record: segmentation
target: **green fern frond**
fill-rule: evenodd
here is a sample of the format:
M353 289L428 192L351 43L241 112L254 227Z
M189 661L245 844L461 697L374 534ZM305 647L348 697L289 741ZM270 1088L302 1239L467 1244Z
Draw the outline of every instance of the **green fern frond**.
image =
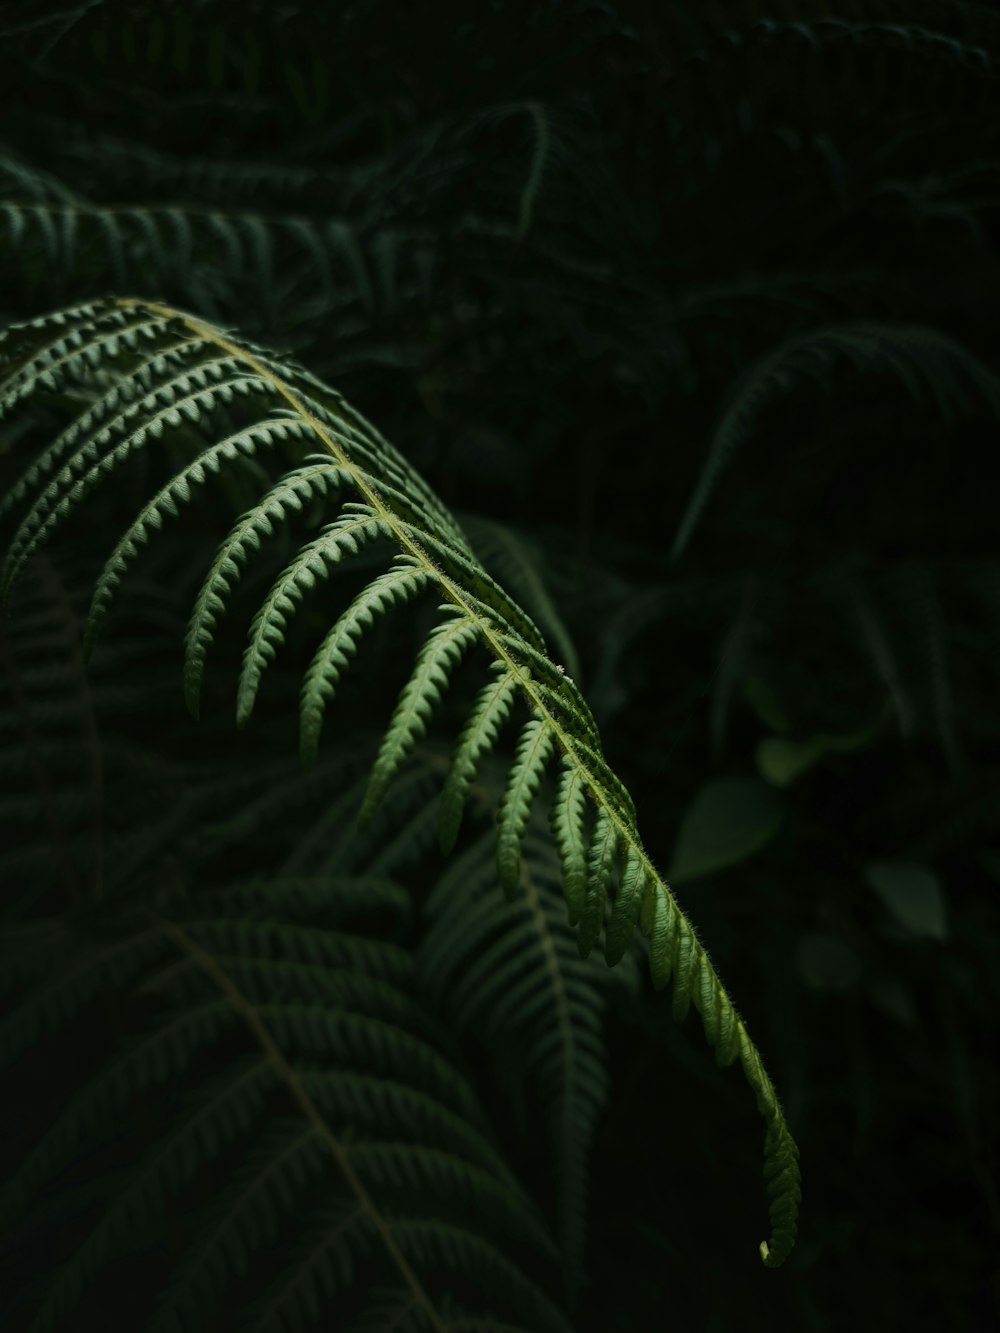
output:
M1000 378L959 343L935 330L907 325L851 324L814 330L788 340L749 369L732 391L730 401L713 434L706 459L675 536L670 557L675 561L683 552L734 453L749 439L762 412L799 382L813 379L824 385L838 361L861 373L878 373L896 377L913 400L920 405L929 400L947 424L955 411L966 414L983 407L994 417L1000 416Z
M0 1021L0 1068L5 1068L38 1042L43 1035L56 1030L81 1011L88 1002L103 991L121 987L132 981L151 961L162 955L162 941L154 928L109 942L92 952L77 947L70 959L60 957L67 942L61 937L49 944L52 951L48 961L46 984L37 987ZM22 959L22 967L31 963ZM39 960L33 960L37 969Z
M569 633L551 598L540 567L542 563L540 555L528 539L508 526L479 516L462 515L463 527L483 564L494 572L530 612L556 648L566 669L575 680L580 674L579 657Z
M530 171L520 198L516 236L517 240L523 240L531 226L550 151L551 130L544 108L533 101L525 104L532 120L534 140Z
M497 868L499 881L508 897L512 897L520 888L520 845L530 816L532 804L554 746L553 728L546 718L538 718L525 724L498 813Z
M611 810L602 806L597 812L587 856L583 899L577 940L581 957L587 957L599 939L604 923L608 892L614 872L621 841L621 829Z
M174 1133L164 1137L149 1160L132 1175L127 1186L116 1194L113 1202L50 1287L30 1327L32 1333L40 1333L59 1328L101 1268L119 1252L135 1231L162 1207L165 1199L188 1182L205 1163L218 1156L226 1144L247 1128L263 1103L260 1076L264 1062L259 1060L243 1075L235 1079L229 1074L203 1090L201 1104Z
M234 1014L224 1002L214 998L173 1013L168 1020L125 1050L122 1054L71 1099L62 1114L14 1172L0 1194L0 1216L7 1224L22 1213L43 1186L68 1160L87 1136L106 1124L142 1089L166 1083L184 1070L197 1053L232 1025ZM273 1073L258 1059L228 1080L211 1104L220 1122L227 1124L256 1098L273 1080Z
M360 594L327 634L306 673L303 684L300 712L300 753L304 763L315 762L325 706L333 696L342 674L357 650L361 636L393 606L406 603L431 586L433 580L429 570L411 555L396 556L391 571L379 577Z
M551 814L553 831L562 864L564 889L570 925L577 925L583 912L587 893L587 833L585 825L587 807L585 778L581 768L569 761L564 755L559 783Z
M365 826L370 820L398 771L425 732L432 713L464 653L479 640L476 622L447 605L440 609L449 617L432 631L418 657L413 674L403 691L375 762L360 814L361 825Z
M89 958L106 996L126 982L131 996L164 1010L151 1036L141 1038L111 1069L95 1076L59 1114L3 1192L3 1217L22 1214L75 1150L114 1129L132 1101L153 1081L176 1111L168 1132L110 1189L83 1238L48 1281L29 1328L36 1333L62 1326L100 1273L154 1227L171 1201L237 1143L243 1166L218 1189L209 1215L158 1295L150 1329L207 1328L225 1299L239 1303L249 1327L310 1311L315 1290L366 1283L377 1273L397 1275L435 1329L443 1329L436 1296L423 1284L463 1268L506 1273L508 1290L495 1293L498 1305L516 1317L546 1305L534 1283L496 1247L527 1243L538 1256L555 1256L553 1243L533 1204L494 1145L486 1115L466 1079L445 1054L437 1022L413 997L413 960L406 949L357 928L359 915L369 920L372 907L408 912L407 896L391 881L329 881L241 886L202 896L171 922L136 918L133 955L139 970L126 980L101 941ZM65 1018L64 980L55 977L28 994L20 1008L36 1028L52 1011ZM280 1228L291 1258L252 1291L240 1285ZM234 1052L230 1020L236 1018L255 1037L256 1055ZM226 1029L229 1037L215 1052L211 1079L196 1057ZM328 1228L331 1207L343 1223L335 1239ZM309 919L319 911L338 922L336 929ZM140 944L158 943L155 957ZM460 1313L480 1316L463 1302Z
M275 582L255 616L251 626L237 693L237 720L239 725L245 724L251 714L264 670L272 661L278 648L285 640L288 622L298 609L305 594L326 578L336 564L357 555L364 546L390 534L390 530L366 504L348 503L341 518L326 527L318 537L304 546Z
M213 445L188 464L146 504L112 551L96 584L84 636L84 655L89 656L118 587L154 531L160 530L168 518L177 518L181 507L192 499L194 491L223 470L225 464L241 456L248 457L295 438L297 423L280 420L261 423L227 437ZM290 510L300 511L312 499L329 496L344 477L324 461L292 471L271 496L268 508L277 509L281 518ZM214 577L205 582L214 592L203 597L217 614L222 614L224 598L221 569L230 574L244 561L248 534L238 527L213 568ZM194 643L188 654L196 662L204 661L198 650L205 638L204 618L208 613L202 608L199 627L191 631ZM188 682L189 704L196 713L199 675L192 667L192 679ZM260 515L252 531L259 532Z
M6 173L17 195L0 198L0 229L8 253L21 259L37 253L49 276L89 271L91 281L104 275L118 289L136 281L170 283L187 293L230 291L253 280L266 308L274 302L276 272L307 273L323 308L353 303L370 316L377 300L356 228L344 219L261 213L209 207L129 203L99 206L77 197L55 177L9 159L0 159L0 189ZM212 274L212 288L205 289L205 274Z
M187 706L194 716L198 716L202 680L207 657L218 623L251 555L259 550L263 539L273 534L276 525L284 522L288 513L299 513L314 499L335 494L344 483L345 473L321 459L287 474L271 488L254 508L240 517L227 537L221 544L196 600L185 642L184 687ZM247 453L255 454L260 446L267 447L295 436L294 424L280 420L260 423L239 436ZM117 547L109 560L97 591L121 580L116 577L119 566ZM100 604L103 612L108 600L104 595ZM129 541L128 533L120 545Z
M305 674L301 705L301 751L307 762L316 756L324 711L365 635L392 608L431 590L449 608L443 628L420 659L377 763L366 814L370 813L436 704L460 649L478 646L499 665L499 681L477 702L473 728L459 745L460 771L449 790L444 832L457 828L456 814L478 760L490 747L512 701L509 679L529 711L501 805L497 844L498 872L508 894L519 889L521 839L547 763L554 753L580 779L560 797L557 834L576 875L580 793L592 815L578 934L580 951L586 955L601 936L609 893L617 882L609 956L620 955L635 914L650 940L650 960L656 985L673 984L673 1010L680 1019L692 1001L721 1063L739 1058L766 1122L765 1173L771 1195L772 1238L761 1250L767 1264L782 1263L794 1240L798 1182L795 1147L760 1059L691 926L642 847L630 794L602 756L596 723L572 680L550 662L538 627L476 561L457 525L423 481L367 423L315 378L189 315L141 302L121 300L14 328L0 342L0 365L10 364L15 384L36 376L41 386L61 391L71 382L92 393L110 373L113 385L25 472L18 496L29 508L13 538L3 577L6 592L30 557L97 484L156 441L193 426L208 449L235 412L246 417L243 429L290 418L330 457L330 489L353 491L355 508L344 520L350 526L359 514L397 550L389 570L374 577L328 631ZM194 693L215 623L243 563L289 507L300 505L309 485L297 478L276 502L267 496L241 520L201 591L189 640L188 694ZM257 620L243 665L242 718L302 593L326 564L314 549L282 577ZM56 367L68 337L75 347L117 328L117 341ZM275 1019L287 1037L322 1020L290 1013ZM103 608L114 569L101 585ZM579 896L578 877L568 893Z
M321 1176L329 1165L313 1126L293 1122L283 1133L270 1136L273 1140L254 1152L228 1188L208 1225L202 1229L197 1250L187 1255L176 1270L147 1327L149 1333L159 1333L197 1327L205 1311L216 1307L234 1273L241 1277L251 1265L254 1248L272 1242L278 1227L289 1222L285 1215L292 1200L292 1188L302 1188L309 1174Z
M559 860L534 821L525 838L529 854L522 878L524 892L509 902L497 896L490 835L481 837L449 867L436 885L426 906L432 924L421 948L421 967L438 1001L460 1030L473 1031L484 1043L506 1035L524 1053L524 1063L545 1113L555 1172L558 1206L558 1228L568 1292L574 1296L584 1268L585 1210L589 1156L597 1121L607 1097L606 1054L603 1037L605 972L594 959L581 960L564 915Z
M502 1301L506 1304L513 1302L536 1320L540 1329L552 1329L556 1333L570 1333L570 1325L560 1310L492 1242L466 1229L447 1222L419 1218L394 1221L392 1228L393 1235L405 1255L414 1261L431 1265L446 1264L471 1276L489 1300L491 1310Z
M475 702L453 755L441 796L439 823L439 839L443 852L450 853L456 841L469 791L480 765L496 746L501 728L511 712L518 690L516 678L500 661L492 663L497 678L482 688Z

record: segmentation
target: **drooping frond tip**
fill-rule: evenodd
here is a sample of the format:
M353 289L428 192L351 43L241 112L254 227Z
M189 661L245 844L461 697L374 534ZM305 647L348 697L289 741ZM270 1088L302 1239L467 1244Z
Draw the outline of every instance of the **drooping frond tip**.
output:
M387 548L386 563L334 621L306 670L301 695L301 750L307 762L317 755L324 716L365 637L389 613L430 592L439 603L442 618L426 640L385 733L362 810L367 821L422 738L461 660L474 649L488 658L495 676L476 699L456 748L440 806L440 839L447 849L456 841L465 801L518 700L527 708L498 815L496 866L499 882L511 897L522 891L522 849L535 803L547 794L570 922L584 958L603 936L607 964L620 962L639 926L648 939L652 978L658 989L672 983L672 1015L680 1021L693 1003L720 1066L739 1059L766 1124L764 1168L773 1230L760 1252L771 1268L783 1262L794 1241L799 1182L795 1145L755 1048L687 918L643 849L630 794L603 757L597 724L572 677L550 660L537 625L479 563L454 518L410 465L335 392L306 372L187 314L159 305L120 299L63 311L8 330L0 340L0 418L38 392L74 390L90 403L25 471L0 508L25 507L1 573L5 593L37 550L98 485L145 449L184 431L188 461L145 507L115 548L97 583L87 634L92 640L123 577L152 533L176 515L209 478L250 460L275 466L289 450L295 462L236 522L221 546L198 595L187 638L184 678L188 704L196 711L207 654L245 569L293 514L308 506L341 506L338 516L300 549L273 582L252 622L238 687L238 721L243 724L306 596L363 549ZM553 796L545 779L554 761L562 768ZM197 434L204 448L190 461L190 444Z

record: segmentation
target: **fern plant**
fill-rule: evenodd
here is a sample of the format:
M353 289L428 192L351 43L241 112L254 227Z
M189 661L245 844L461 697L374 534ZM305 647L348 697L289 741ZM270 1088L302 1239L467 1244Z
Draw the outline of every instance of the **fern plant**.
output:
M782 1264L794 1242L799 1188L796 1148L758 1053L686 916L642 846L629 793L604 760L595 722L571 676L548 657L543 637L531 619L482 568L455 520L403 458L344 400L305 370L199 318L161 305L123 298L68 308L8 329L2 340L4 417L23 405L80 406L4 497L4 513L24 509L9 544L2 578L6 597L29 561L100 483L153 446L174 446L184 461L139 512L115 546L96 581L84 639L89 652L119 586L148 540L210 483L252 463L274 477L222 542L195 601L185 644L184 687L189 706L196 713L208 653L237 584L283 523L311 508L337 516L297 550L272 584L253 616L237 688L237 720L247 723L265 678L307 596L364 551L383 548L388 566L367 582L325 633L303 677L300 704L300 750L306 763L316 760L325 715L363 640L391 609L429 595L440 607L382 739L361 806L361 823L369 822L422 737L462 658L475 651L486 660L490 680L479 690L457 742L441 794L439 836L446 851L455 845L471 786L509 719L520 716L516 746L499 806L495 846L496 877L510 899L523 892L522 843L543 790L559 857L567 914L583 958L603 939L606 962L619 964L640 924L655 987L671 986L673 1016L680 1021L693 1003L720 1066L739 1061L765 1122L764 1165L772 1232L759 1248L766 1266Z
M5 1064L27 1043L37 1042L39 1015L51 1026L87 1010L102 993L125 997L144 1014L144 1025L118 1058L78 1090L5 1187L2 1206L7 1227L25 1213L38 1219L37 1193L99 1129L142 1113L142 1097L155 1089L177 1108L177 1127L154 1145L125 1183L104 1181L86 1238L47 1284L30 1328L60 1328L127 1238L156 1236L167 1208L211 1162L225 1161L227 1178L165 1283L146 1326L160 1331L212 1325L221 1307L242 1310L241 1329L305 1328L319 1298L336 1295L344 1328L368 1327L379 1316L388 1328L474 1328L482 1318L521 1314L533 1328L566 1329L565 1320L521 1265L554 1259L555 1247L529 1198L499 1155L483 1106L446 1054L447 1041L432 1014L411 999L413 958L392 936L411 907L404 889L371 876L251 885L169 903L170 918L139 912L76 928L65 972L39 983L6 1018L1 1039ZM65 958L66 936L33 941L31 951L50 969ZM381 1283L380 1305L370 1308L360 1294L372 1280ZM443 1280L463 1295L427 1289ZM205 1075L206 1052L212 1052L212 1074Z

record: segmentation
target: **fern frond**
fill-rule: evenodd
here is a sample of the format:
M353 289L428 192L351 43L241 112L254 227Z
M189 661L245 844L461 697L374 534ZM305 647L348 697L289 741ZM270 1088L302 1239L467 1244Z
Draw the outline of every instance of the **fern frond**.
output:
M374 765L360 816L362 827L369 822L396 774L426 730L431 714L448 684L450 674L455 670L465 652L479 640L479 630L476 622L453 610L450 605L440 608L449 617L433 630L419 655L412 677L404 689Z
M165 1137L147 1163L132 1176L127 1187L117 1193L113 1203L82 1243L49 1290L30 1327L33 1333L42 1333L59 1328L95 1276L144 1222L163 1206L166 1197L189 1181L206 1161L217 1156L229 1140L248 1127L263 1102L260 1080L262 1061L256 1061L241 1079L227 1075L204 1093L201 1105L174 1133Z
M277 525L284 522L288 514L301 512L306 504L318 497L325 497L343 485L344 473L329 461L322 459L284 475L265 495L256 506L238 519L228 536L221 544L196 600L185 640L184 687L187 706L194 716L198 715L204 668L217 625L251 554L259 550L263 539L272 535ZM247 451L254 454L259 446L287 439L295 426L280 419L273 423L260 423L244 436ZM114 553L106 568L112 571L116 568Z
M502 1300L505 1304L513 1301L539 1322L539 1327L562 1333L570 1333L570 1326L565 1317L534 1282L530 1281L493 1243L462 1228L446 1222L421 1219L394 1220L391 1230L403 1253L415 1261L432 1265L444 1263L471 1275L489 1299L491 1308Z
M147 203L93 204L77 196L53 176L11 159L0 160L0 189L5 173L10 182L0 203L0 226L9 254L21 257L38 254L49 276L87 271L120 289L130 282L168 284L189 296L203 296L206 274L212 274L212 295L228 294L253 280L266 310L275 303L275 273L308 274L323 309L353 303L370 316L377 302L359 234L348 220L201 206Z
M525 725L498 814L497 867L499 881L508 897L514 896L520 885L520 845L530 816L532 804L554 746L553 729L546 719L533 719Z
M439 825L439 838L442 850L448 853L453 849L459 830L468 793L481 763L494 750L499 738L499 731L510 714L518 691L517 679L503 662L494 662L495 679L482 688L469 715L466 725L455 749L441 795Z
M607 928L605 954L608 965L613 966L621 960L633 936L647 888L652 891L652 885L645 867L633 850L629 849L626 856L619 887L615 897L611 918Z
M814 330L788 340L749 369L733 390L730 401L713 434L706 459L676 533L670 556L675 561L686 547L724 471L737 450L746 443L764 409L802 380L813 379L824 384L838 361L857 371L895 376L918 405L928 399L947 424L956 410L964 414L983 406L994 417L1000 416L1000 379L961 344L933 329L904 325L850 324Z
M348 503L340 519L324 528L320 536L304 546L275 582L255 616L250 630L237 692L237 720L239 725L245 724L251 714L263 673L285 639L288 622L298 609L305 594L317 586L340 561L356 556L365 545L391 533L367 504Z
M522 241L531 227L536 203L541 187L550 150L551 129L544 108L534 102L528 102L526 108L531 116L534 133L534 143L530 170L520 199L516 237Z
M621 838L619 826L608 807L598 808L587 856L583 903L581 908L578 941L581 957L586 957L594 947L603 929L608 891L613 876Z
M586 784L582 769L563 756L561 775L551 815L554 835L562 863L564 889L570 925L576 925L580 919L586 901L587 879L585 814L586 810Z
M23 1211L41 1187L64 1164L86 1136L108 1122L140 1089L166 1082L184 1070L201 1047L213 1041L232 1023L233 1015L224 1002L214 999L178 1011L166 1022L130 1047L74 1096L55 1123L14 1172L0 1194L0 1215L7 1224ZM213 1104L220 1119L227 1122L243 1107L250 1105L261 1090L273 1084L273 1073L259 1060L230 1079Z
M798 1182L795 1147L759 1057L687 919L642 847L630 794L602 756L596 723L572 680L549 660L538 626L480 566L455 522L422 480L359 415L306 371L284 363L193 316L127 299L14 328L0 340L0 364L14 362L13 375L38 374L43 387L60 390L65 379L90 392L111 371L114 385L25 474L20 495L29 505L8 554L5 585L97 483L156 440L192 425L208 446L235 410L257 423L292 420L329 456L338 488L353 492L355 513L396 548L393 564L365 587L327 633L304 676L300 718L301 751L307 762L316 756L324 711L366 633L392 609L431 589L448 608L445 626L431 641L401 702L373 778L368 813L398 768L438 700L460 652L475 643L498 665L498 681L481 696L459 750L460 769L448 788L443 832L450 838L477 763L492 746L517 690L529 712L500 806L496 865L504 889L515 893L520 879L520 845L546 765L556 752L578 781L560 786L555 827L571 873L570 902L579 897L580 795L593 813L579 913L578 946L586 955L601 935L609 893L615 885L609 956L619 956L636 913L649 939L654 983L673 983L673 1010L679 1019L694 1002L708 1040L724 1064L738 1057L766 1122L765 1161L774 1234L761 1250L767 1264L780 1264L793 1244ZM314 492L302 478L248 512L220 553L197 604L188 643L189 696L195 693L214 624L247 557L272 530L272 522ZM312 550L279 581L255 624L243 666L242 717L302 595L326 563ZM32 349L69 320L73 339L95 339L106 321L122 329L120 342L95 354L99 370L77 357L64 377L52 368L62 351ZM274 1018L284 1041L319 1025L324 1041L335 1038L320 1016L292 1009ZM878 339L858 342L832 336L832 346L851 355L870 355ZM949 344L946 355L985 391L991 383ZM140 336L155 343L132 375Z
M358 648L361 636L391 607L410 601L432 584L432 575L410 555L395 556L393 569L380 577L360 594L327 634L305 675L300 706L300 753L305 763L315 762L325 706L333 696L341 676Z
M77 946L72 962L59 958L60 966L55 966L58 953L50 960L45 983L37 987L0 1021L0 1068L8 1066L47 1033L56 1030L82 1009L89 1001L106 989L120 988L129 982L162 953L162 941L154 928L137 934L133 933L91 952Z
M188 1255L173 1275L167 1291L161 1295L147 1329L149 1333L178 1333L182 1329L196 1327L207 1309L215 1307L233 1275L244 1276L250 1265L255 1247L272 1242L292 1200L292 1189L301 1189L309 1174L322 1175L329 1165L313 1126L293 1123L286 1131L252 1155L239 1173L237 1186L226 1191L223 1205L200 1235L197 1251Z
M490 835L480 838L443 874L426 905L432 924L421 950L422 969L435 993L460 1030L470 1030L486 1043L505 1035L517 1045L545 1115L555 1168L558 1208L558 1227L568 1291L574 1296L583 1270L588 1162L596 1123L607 1097L606 1053L603 1040L605 971L593 960L580 960L563 910L559 861L534 822L527 835L528 860L522 878L523 893L510 902L497 897Z
M423 1281L446 1282L465 1262L506 1271L510 1289L495 1296L515 1318L545 1298L497 1246L526 1241L540 1257L556 1253L546 1226L494 1144L485 1113L467 1080L446 1055L437 1022L414 997L412 959L406 950L353 924L375 906L408 912L407 896L393 883L349 880L242 886L204 896L173 921L137 921L136 941L159 940L159 953L141 968L130 993L167 1009L167 1021L106 1073L97 1075L60 1114L11 1181L3 1197L5 1218L23 1211L74 1150L114 1128L122 1111L150 1080L174 1086L163 1094L178 1105L169 1132L111 1189L80 1243L50 1279L29 1329L40 1333L63 1325L100 1273L154 1227L178 1192L207 1172L224 1148L239 1143L242 1166L217 1189L212 1208L158 1297L149 1328L161 1331L208 1327L227 1298L240 1306L245 1326L269 1328L312 1311L316 1294L390 1275L398 1279L434 1330L444 1330L437 1295ZM250 1031L258 1050L251 1059L227 1042L216 1054L211 1080L196 1059L203 1048L189 1016L220 1013ZM290 1257L251 1288L240 1285L281 1228ZM106 988L121 984L120 968L108 970L106 947L93 956ZM310 920L319 909L337 928ZM30 993L22 1008L38 1010L38 996ZM480 1312L464 1303L457 1310L475 1319ZM440 1233L449 1241L435 1246L426 1239Z
M571 677L576 678L580 673L578 654L568 631L552 600L540 568L541 559L539 554L525 537L504 524L477 516L463 516L463 526L483 564L493 571L532 614L554 645Z

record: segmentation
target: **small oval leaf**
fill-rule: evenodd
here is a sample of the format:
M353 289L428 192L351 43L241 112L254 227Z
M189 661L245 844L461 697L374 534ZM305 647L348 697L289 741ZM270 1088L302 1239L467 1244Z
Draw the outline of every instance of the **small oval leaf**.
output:
M669 879L674 882L691 880L743 861L764 847L778 831L783 817L783 805L780 796L773 789L757 778L733 778L713 781L703 786L685 813L677 838Z
M947 936L947 912L944 892L938 876L927 867L914 862L898 861L876 861L868 864L864 871L865 879L898 923L912 936L942 940Z

